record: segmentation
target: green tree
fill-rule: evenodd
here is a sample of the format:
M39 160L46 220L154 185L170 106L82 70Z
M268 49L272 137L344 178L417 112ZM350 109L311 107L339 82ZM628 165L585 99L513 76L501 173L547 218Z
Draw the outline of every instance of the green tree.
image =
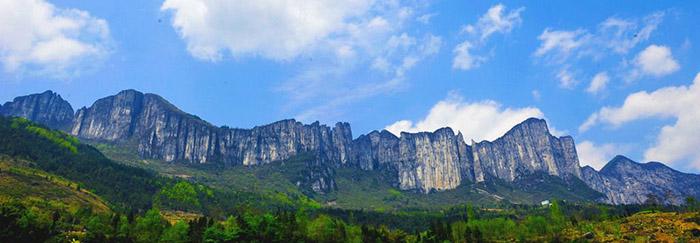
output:
M115 230L116 230L116 237L121 240L124 240L130 237L130 225L127 216L121 215L120 217L119 215L119 220Z
M167 243L182 243L189 242L189 225L182 221L178 221L172 226L165 229L160 239L160 242Z
M543 236L549 234L550 230L548 225L547 219L541 216L535 216L531 215L526 217L526 218L522 223L522 229L520 230L521 238L528 239L532 239L539 236Z
M685 201L685 205L688 211L700 211L700 202L698 202L696 198L692 197L687 197Z
M230 216L226 221L217 223L206 229L203 234L203 242L211 243L226 242L233 242L235 241L240 237L241 229L238 223L238 219L234 216Z
M566 217L562 211L560 207L559 203L557 200L553 200L550 207L550 219L555 228L563 228L566 221Z
M307 227L307 234L310 239L317 242L336 242L344 240L345 236L338 228L345 227L339 223L335 220L325 215L319 215L318 217L310 222Z
M100 242L104 241L110 237L111 237L112 229L105 221L103 218L98 215L94 215L88 220L85 226L87 233L87 237L88 241L93 242Z
M158 242L159 238L167 223L160 214L159 210L155 209L149 209L143 217L136 218L136 224L134 228L134 237L137 242L148 242L146 243Z

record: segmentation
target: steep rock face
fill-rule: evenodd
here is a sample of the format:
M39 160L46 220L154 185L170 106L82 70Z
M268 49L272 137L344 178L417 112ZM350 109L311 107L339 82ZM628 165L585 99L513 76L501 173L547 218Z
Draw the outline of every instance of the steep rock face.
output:
M28 119L55 129L60 129L64 130L70 127L73 117L73 110L70 104L61 98L61 96L51 91L45 91L43 93L17 97L12 101L0 106L0 115L7 116L12 116L23 117Z
M558 138L551 135L544 120L534 118L530 118L514 127L503 136L491 142L486 141L472 144L474 163L479 165L480 169L476 171L477 181L482 181L487 177L494 177L508 181L512 181L523 175L528 175L537 172L546 172L551 175L564 177L569 176L581 177L581 173L573 139L567 136Z
M390 162L396 161L399 156L399 138L384 129L382 132L373 131L366 135L362 135L353 141L354 161L358 167L364 170L374 170L389 169L393 167L393 165L389 165Z
M90 107L81 109L77 112L71 134L84 138L120 142L135 142L142 157L170 161L186 161L195 163L214 162L222 162L229 164L256 165L289 158L304 152L316 153L321 160L329 161L347 162L352 136L348 123L338 123L333 130L317 122L309 125L305 125L293 120L285 120L250 129L224 128L214 126L196 117L181 111L157 95L145 94L132 90L126 90L115 95L98 100Z
M654 197L661 203L681 205L687 196L692 196L696 197L700 196L700 175L687 174L672 169L658 162L638 163L631 160L623 156L618 155L612 160L599 172L590 167L584 167L582 170L584 181L592 188L603 193L607 196L606 202L614 204L638 204L647 202L650 196Z
M348 123L339 123L332 129L317 122L307 125L289 119L250 129L235 129L216 127L196 117L181 111L159 96L152 94L145 94L132 90L126 90L115 95L98 100L90 108L82 108L76 113L71 133L79 137L120 143L135 144L141 157L169 161L185 161L193 163L219 162L231 165L256 165L290 158L303 153L311 153L315 155L314 167L324 166L336 163L343 164L348 162L351 151L352 134ZM320 190L332 189L335 185L330 177L317 180L309 183ZM326 168L309 174L313 177L331 175Z
M423 191L428 191L433 189L442 190L453 189L460 185L462 180L461 165L463 161L460 157L459 143L464 141L459 141L450 128L444 128L431 133L424 132L412 134L402 132L399 143L398 172L399 183L399 188L404 189L419 189Z
M680 173L658 163L639 164L623 157L617 157L599 172L589 167L580 168L573 139L567 136L557 137L551 135L544 120L531 118L515 126L503 136L493 141L466 144L462 134L456 134L449 128L438 129L434 132L401 133L399 138L387 131L375 131L353 140L349 123L338 123L332 128L316 122L308 125L292 120L285 120L249 129L217 127L182 111L159 96L127 89L115 95L98 100L92 106L79 109L74 115L69 103L51 91L17 98L0 107L0 115L19 116L56 128L63 129L81 138L106 141L133 146L142 158L193 163L217 163L252 166L292 158L304 158L307 167L297 184L321 193L336 189L334 175L336 167L353 167L365 170L378 170L392 176L396 187L405 190L431 191L452 189L469 182L480 182L496 179L512 181L543 173L564 178L577 176L590 187L606 195L609 203L619 204L644 203L650 194L674 204L680 203L687 196L700 196L700 176Z
M439 190L454 189L465 181L479 182L494 178L510 181L540 172L563 177L573 176L580 178L581 173L573 139L569 137L555 137L551 135L544 120L531 118L517 125L503 136L492 142L486 141L478 143L472 142L471 146L466 144L461 134L455 135L451 129L447 128L440 129L434 132L404 133L398 138L386 131L376 132L361 136L355 140L353 149L356 153L356 160L359 167L365 170L385 170L396 174L398 187L402 189L416 189L426 192L434 189Z
M354 141L355 162L358 167L364 170L383 170L396 176L396 184L400 189L409 190L416 189L425 192L433 190L445 190L455 188L461 184L463 180L471 180L470 151L468 147L464 142L461 134L457 135L449 128L443 128L434 132L408 133L401 133L400 139L387 131L379 132L375 131L366 135L362 135Z

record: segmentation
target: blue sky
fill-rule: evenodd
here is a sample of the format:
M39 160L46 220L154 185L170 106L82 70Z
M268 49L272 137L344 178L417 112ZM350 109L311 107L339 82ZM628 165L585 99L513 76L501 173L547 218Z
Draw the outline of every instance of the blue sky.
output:
M457 1L316 1L312 3L301 1L99 1L20 0L1 2L0 26L0 101L49 89L57 91L76 108L89 105L96 99L130 88L163 96L182 109L220 126L249 127L288 118L332 124L337 121L350 121L355 136L384 127L393 132L432 130L448 125L463 132L467 140L493 139L529 115L546 118L556 135L570 134L576 139L582 163L599 168L616 154L624 154L638 161L661 160L682 171L700 172L700 90L692 85L700 68L697 25L700 3L692 1L593 1L575 2L509 1L487 2Z

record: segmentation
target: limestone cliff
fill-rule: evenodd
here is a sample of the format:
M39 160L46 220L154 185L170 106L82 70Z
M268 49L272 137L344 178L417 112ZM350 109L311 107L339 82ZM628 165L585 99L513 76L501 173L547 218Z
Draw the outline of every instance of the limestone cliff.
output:
M573 139L567 136L558 138L550 135L546 122L542 119L530 118L514 127L503 136L491 142L486 141L478 143L472 142L473 155L475 163L480 165L480 169L476 171L477 181L483 181L485 177L494 177L508 181L512 181L523 175L529 175L535 172L543 172L560 177L571 176L580 177L580 169Z
M603 193L607 196L605 202L615 204L639 204L647 202L649 200L658 203L681 205L687 196L700 197L700 175L687 174L672 169L658 162L638 163L631 160L623 156L618 155L605 166L599 172L588 166L582 169L582 175L585 183L595 190Z
M639 203L646 201L650 195L666 198L669 203L678 203L685 196L700 196L698 176L675 171L658 163L639 164L617 157L599 172L589 167L580 168L573 138L568 136L558 137L551 135L545 120L530 118L517 125L496 140L466 143L463 136L449 128L442 128L433 132L401 133L398 137L387 131L374 131L354 139L349 123L337 123L332 128L319 123L303 124L294 120L284 120L248 129L217 127L195 116L182 111L158 95L146 94L133 90L126 90L98 100L89 107L83 107L74 113L70 105L57 94L49 91L43 93L19 97L0 106L0 114L7 116L21 116L54 128L62 129L80 138L133 147L142 158L181 163L218 163L228 166L253 166L287 159L304 158L307 165L301 180L295 183L318 192L326 192L336 189L334 178L336 167L346 167L379 171L389 176L398 189L426 192L454 189L463 184L497 180L515 182L523 178L544 173L566 179L581 179L590 187L606 195L606 202L618 204Z
M571 176L580 177L580 169L572 137L555 137L551 135L544 120L531 118L517 125L501 137L492 142L486 141L478 143L472 142L472 146L466 145L461 134L455 135L451 128L442 128L434 132L408 133L400 133L400 139L386 131L376 132L361 136L355 142L356 160L359 167L365 170L383 169L396 174L399 189L417 189L422 191L454 189L464 181L481 182L489 178L494 178L510 181L539 172L562 177Z
M43 93L17 97L12 101L0 106L0 115L7 116L12 116L23 117L28 119L55 129L60 129L64 130L70 127L73 117L73 110L70 104L61 98L61 96L51 91L45 91Z
M142 158L157 159L167 161L183 161L191 163L222 163L228 165L255 165L288 159L303 153L310 153L314 155L314 161L309 161L310 167L325 167L317 171L309 172L310 177L325 177L312 179L309 183L318 191L332 190L335 185L331 178L326 177L332 173L326 167L333 163L346 163L349 159L352 136L349 124L340 122L332 129L317 122L309 125L305 125L293 120L285 120L249 129L234 129L214 126L192 115L183 112L159 96L152 94L145 94L132 90L126 90L115 95L98 100L90 108L81 108L76 114L71 131L73 135L83 138L113 142L136 146L139 154Z

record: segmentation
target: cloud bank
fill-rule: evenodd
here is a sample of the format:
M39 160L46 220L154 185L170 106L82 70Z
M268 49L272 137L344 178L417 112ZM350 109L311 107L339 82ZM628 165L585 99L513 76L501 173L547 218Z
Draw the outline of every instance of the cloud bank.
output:
M700 169L700 151L697 147L700 142L700 110L698 106L700 102L700 74L698 74L690 86L673 86L661 88L652 92L642 91L628 95L622 105L618 107L604 107L590 116L578 129L582 132L600 124L605 124L617 127L630 122L646 119L665 119L672 118L676 122L664 126L656 137L655 143L644 152L645 160L660 161L682 166ZM690 164L680 164L688 160Z
M497 102L491 100L487 100L475 102L467 102L457 93L451 92L446 99L440 101L432 107L425 117L417 121L401 120L385 127L385 129L398 136L402 132L412 132L433 131L443 127L449 127L462 133L464 138L468 143L470 139L476 141L489 140L493 140L503 135L514 126L531 117L544 118L543 112L537 108L533 107L512 108L503 106Z
M0 60L6 72L13 73L27 73L33 75L47 76L57 78L66 78L76 75L100 63L110 52L110 32L106 21L92 16L88 12L76 9L62 9L42 0L26 0L22 1L0 1Z

